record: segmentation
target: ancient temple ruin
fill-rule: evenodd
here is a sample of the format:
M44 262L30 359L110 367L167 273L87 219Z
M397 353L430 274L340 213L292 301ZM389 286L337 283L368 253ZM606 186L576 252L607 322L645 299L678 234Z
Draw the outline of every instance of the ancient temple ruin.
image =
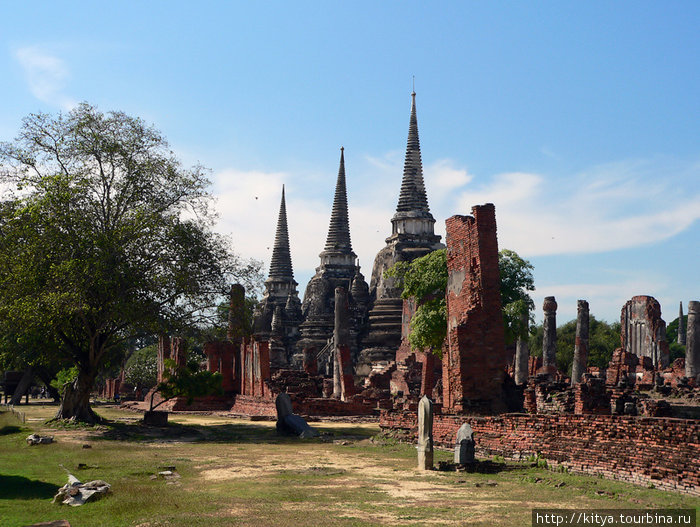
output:
M298 370L304 362L308 362L322 353L330 353L335 317L335 288L341 287L350 292L350 303L349 344L352 357L357 357L359 349L358 337L360 333L360 327L366 316L369 297L367 286L352 248L349 226L344 155L344 149L341 147L341 155L329 228L325 246L320 255L320 264L307 286L302 306L304 321L300 326L301 338L298 344L294 364Z
M283 185L277 225L268 279L264 282L265 290L261 301L256 311L254 319L254 334L257 340L273 341L275 349L270 351L273 368L288 367L299 337L299 326L302 320L301 304L297 292L297 283L294 279L290 251L285 198L285 190Z
M496 230L495 209L493 204L472 207L472 216L453 216L446 221L448 281L446 296L447 304L447 331L446 354L443 358L443 408L445 412L499 413L506 409L504 389L506 358L506 351L501 307L500 284Z
M655 298L648 296L641 295L634 297L625 304L621 311L621 333L622 347L626 352L635 354L639 357L649 357L654 367L664 368L669 365L669 346L666 340L666 325L661 316L661 306Z
M371 372L372 362L393 360L401 339L401 318L402 308L401 291L394 285L394 279L384 275L385 271L400 261L411 261L432 251L444 247L440 242L440 236L434 234L435 220L430 212L424 182L416 113L415 94L413 91L408 136L402 182L396 212L391 220L392 233L386 240L386 246L380 250L375 259L370 282L371 309L369 313L369 322L368 333L362 343L363 350L356 366L356 373L362 377Z

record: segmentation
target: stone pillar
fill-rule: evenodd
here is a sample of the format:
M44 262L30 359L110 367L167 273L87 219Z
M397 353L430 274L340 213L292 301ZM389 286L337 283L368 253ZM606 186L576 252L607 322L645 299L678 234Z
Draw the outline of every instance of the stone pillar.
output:
M690 301L688 304L688 313L686 343L686 355L685 360L686 376L697 381L700 374L700 301Z
M545 297L543 306L544 314L543 331L544 329L543 342L543 370L547 373L554 375L557 371L556 358L556 345L557 341L556 326L556 316L557 304L554 296Z
M678 329L677 338L677 343L684 346L686 345L686 333L684 325L684 318L683 313L682 302L681 300L679 307Z
M159 335L158 341L157 358L157 383L163 382L164 378L163 377L164 369L165 371L164 361L171 358L171 340L169 336L161 334L163 335Z
M419 470L433 470L433 403L427 396L423 396L419 401L418 410L418 440L417 444L418 464Z
M354 394L354 388L353 371L350 350L350 318L347 289L343 287L335 287L335 319L333 336L335 361L334 370L334 396L338 396L343 400ZM336 385L340 392L336 394Z
M529 352L527 334L528 336L529 314L526 310L520 317L520 322L522 329L522 334L518 336L516 344L516 349L514 373L516 384L521 385L527 383L528 377Z
M578 300L577 320L576 329L575 345L572 369L571 382L572 386L580 382L584 373L586 372L588 355L589 335L589 305L587 301L583 300Z

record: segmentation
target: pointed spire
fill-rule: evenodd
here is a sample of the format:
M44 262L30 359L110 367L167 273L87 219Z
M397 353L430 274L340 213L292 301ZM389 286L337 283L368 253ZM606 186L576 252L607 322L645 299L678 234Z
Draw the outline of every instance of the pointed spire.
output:
M403 176L399 199L396 211L400 212L421 211L419 212L429 213L429 208L424 183L416 114L415 91L411 94L412 100L409 129L406 152Z
M340 162L335 191L334 201L331 216L330 224L326 243L324 251L331 251L352 252L349 226L344 157L344 148L341 146L341 153Z
M286 211L285 194L285 189L283 184L281 201L275 238L271 260L269 278L293 279L293 272L290 253Z

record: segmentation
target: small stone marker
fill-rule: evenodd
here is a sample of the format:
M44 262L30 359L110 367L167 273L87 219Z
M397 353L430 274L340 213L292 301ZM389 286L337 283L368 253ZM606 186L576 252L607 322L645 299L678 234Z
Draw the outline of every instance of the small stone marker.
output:
M418 406L418 442L417 446L418 458L418 466L419 470L433 470L433 436L432 432L433 418L433 403L425 394L421 399Z
M457 432L455 449L454 454L454 462L459 465L464 465L475 462L475 444L473 436L473 431L471 427L468 423L463 423Z

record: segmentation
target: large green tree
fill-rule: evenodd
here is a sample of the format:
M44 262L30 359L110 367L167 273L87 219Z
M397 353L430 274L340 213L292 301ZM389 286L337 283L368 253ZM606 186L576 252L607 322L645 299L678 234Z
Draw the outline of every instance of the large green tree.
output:
M56 351L78 366L79 375L67 389L56 417L93 422L97 419L88 402L96 378L110 354L122 352L131 338L181 329L197 324L220 300L233 280L245 283L259 278L258 266L233 257L226 240L213 232L208 184L203 167L184 168L170 150L163 135L139 119L117 112L104 114L86 103L68 113L55 116L40 114L27 116L15 141L0 144L1 182L7 187L0 204L0 319L27 334L48 333L57 344Z
M431 348L435 353L440 354L447 328L445 293L448 277L446 255L446 249L441 249L409 262L399 262L386 272L397 279L402 291L402 298L414 298L417 303L417 309L411 321L409 340L413 349ZM512 343L518 335L525 334L528 329L521 324L521 315L531 310L534 305L528 292L534 290L533 266L513 251L505 249L499 252L499 268L501 283L500 287L506 343Z

